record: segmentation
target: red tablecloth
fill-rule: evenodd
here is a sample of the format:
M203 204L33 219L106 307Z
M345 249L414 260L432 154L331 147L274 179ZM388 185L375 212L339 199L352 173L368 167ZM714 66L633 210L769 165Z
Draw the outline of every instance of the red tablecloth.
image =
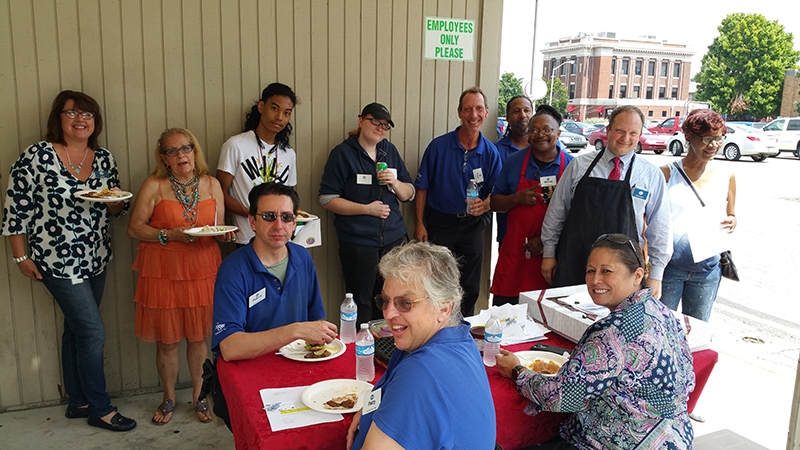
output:
M253 360L228 362L218 359L218 373L228 405L237 449L322 449L341 450L345 448L347 430L354 414L345 414L342 421L301 428L272 432L259 393L260 389L269 388L307 386L323 380L339 378L355 378L355 355L351 343L342 356L328 361L311 363L294 361L271 353ZM495 407L497 426L497 442L506 450L542 443L554 436L564 415L546 412L533 416L524 415L523 409L528 401L518 394L512 381L500 376L496 367L486 368ZM694 353L694 365L697 378L697 387L689 398L689 411L693 408L717 360L717 353L711 349ZM572 349L574 344L550 332L545 343ZM503 347L513 352L530 349L531 343ZM382 367L376 367L375 383L385 371Z

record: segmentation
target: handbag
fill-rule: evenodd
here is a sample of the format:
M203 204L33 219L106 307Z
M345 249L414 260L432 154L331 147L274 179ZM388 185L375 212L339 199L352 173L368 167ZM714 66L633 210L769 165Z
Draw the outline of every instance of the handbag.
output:
M720 254L720 259L721 275L726 278L730 279L734 281L740 281L738 271L732 259L731 251L727 250ZM705 204L691 181L676 161L673 165L677 170L681 174L697 197L700 202L702 207L705 207Z

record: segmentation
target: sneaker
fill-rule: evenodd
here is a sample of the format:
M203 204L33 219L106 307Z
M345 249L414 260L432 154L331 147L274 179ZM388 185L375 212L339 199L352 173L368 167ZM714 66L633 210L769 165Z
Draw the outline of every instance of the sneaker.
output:
M117 412L111 419L111 423L110 424L104 421L98 416L90 415L88 419L88 424L91 426L102 428L112 431L129 431L136 427L137 424L135 420L126 417Z

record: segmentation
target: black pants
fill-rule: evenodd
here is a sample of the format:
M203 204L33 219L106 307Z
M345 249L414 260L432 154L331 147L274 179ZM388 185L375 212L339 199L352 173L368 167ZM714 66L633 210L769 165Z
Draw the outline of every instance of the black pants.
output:
M483 235L484 230L490 219L490 212L480 216L470 216L460 217L450 214L444 214L428 207L427 218L428 239L435 244L445 246L453 252L459 263L460 273L460 284L465 293L462 301L461 312L464 317L474 316L474 307L480 292L481 272L484 240Z
M507 296L493 295L493 299L492 304L494 306L499 306L505 304L515 304L513 305L519 304L519 296Z
M577 450L577 447L567 443L562 437L558 436L542 444L521 449L522 450Z
M358 307L358 313L357 326L368 321L382 318L382 312L374 305L373 298L382 291L383 280L378 271L378 264L381 258L392 249L407 242L407 237L403 236L402 238L381 247L345 243L340 241L339 254L346 291L353 294L354 300Z

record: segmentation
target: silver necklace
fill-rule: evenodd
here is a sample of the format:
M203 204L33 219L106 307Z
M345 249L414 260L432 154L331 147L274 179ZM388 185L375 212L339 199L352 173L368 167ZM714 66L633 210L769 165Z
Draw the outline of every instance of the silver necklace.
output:
M66 144L64 144L65 153L66 153L68 161L68 163L73 170L74 170L76 174L80 174L80 170L82 167L88 155L88 145L87 147L84 154L83 158L77 167L77 169L75 166L72 162L69 154L69 150Z

